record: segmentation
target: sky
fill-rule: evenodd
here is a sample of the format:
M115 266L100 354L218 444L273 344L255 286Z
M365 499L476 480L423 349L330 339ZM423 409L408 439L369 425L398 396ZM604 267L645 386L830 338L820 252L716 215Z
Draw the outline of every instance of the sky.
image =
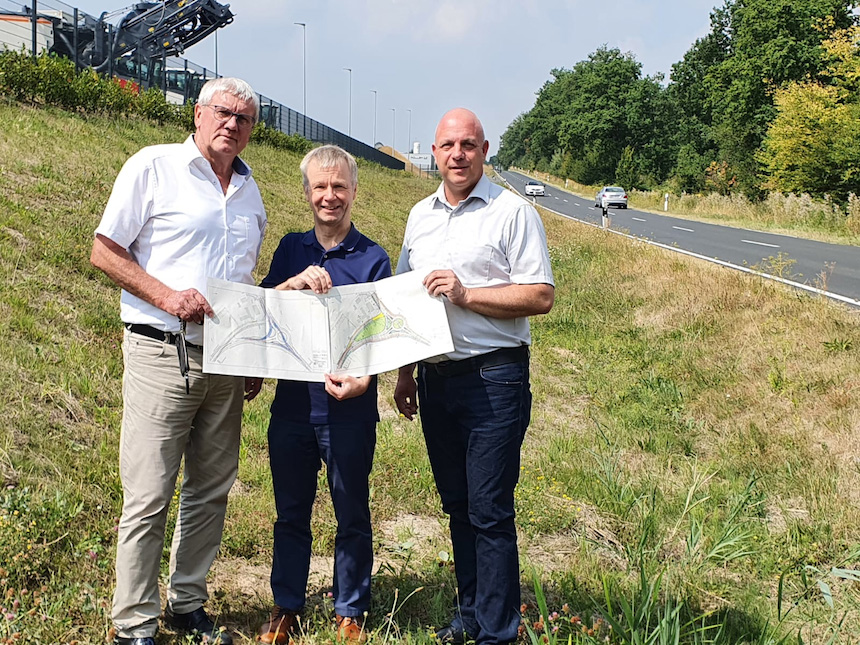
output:
M603 45L633 54L647 76L662 72L668 80L672 64L679 61L697 38L704 36L710 29L710 11L723 0L340 0L234 0L229 3L235 21L217 32L218 73L243 78L262 94L300 112L306 99L307 115L368 144L380 142L406 152L416 140L422 153L429 153L438 119L453 107L468 107L480 117L493 155L506 128L520 114L533 108L537 93L555 68L571 68ZM187 60L214 70L216 66L215 40L212 36L185 51ZM67 0L92 16L123 8L126 3L107 4L113 0Z

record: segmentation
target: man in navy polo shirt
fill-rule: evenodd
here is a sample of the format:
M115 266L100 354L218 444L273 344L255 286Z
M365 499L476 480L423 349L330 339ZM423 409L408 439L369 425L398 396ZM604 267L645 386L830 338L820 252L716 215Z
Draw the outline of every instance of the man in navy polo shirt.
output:
M272 408L268 433L270 460L277 513L271 581L275 604L270 617L259 629L258 642L288 644L297 627L297 616L304 606L312 545L310 522L321 458L326 463L329 487L338 523L335 545L333 593L339 640L363 643L367 638L362 624L370 605L370 587L373 556L368 481L374 455L378 417L376 377L325 376L325 383L279 380ZM291 233L282 238L262 287L286 290L309 289L320 295L335 286L375 281L391 276L390 260L384 250L359 232L351 223L351 208L357 192L357 165L352 156L337 146L327 145L312 150L301 162L304 190L314 216L314 229L304 233Z

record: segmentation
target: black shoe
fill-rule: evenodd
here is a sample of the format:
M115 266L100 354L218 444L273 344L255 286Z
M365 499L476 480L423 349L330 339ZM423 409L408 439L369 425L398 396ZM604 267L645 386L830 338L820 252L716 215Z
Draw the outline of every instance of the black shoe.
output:
M136 638L132 637L124 637L116 636L113 641L113 645L155 645L155 641L154 637L140 637Z
M455 645L461 645L466 642L467 635L464 630L460 617L455 617L449 624L441 628L435 632L435 637L438 642Z
M233 645L233 639L229 632L216 626L206 613L204 609L201 607L189 613L174 613L169 604L165 609L163 617L165 622L173 628L186 632L192 635L196 643L206 642L210 645Z

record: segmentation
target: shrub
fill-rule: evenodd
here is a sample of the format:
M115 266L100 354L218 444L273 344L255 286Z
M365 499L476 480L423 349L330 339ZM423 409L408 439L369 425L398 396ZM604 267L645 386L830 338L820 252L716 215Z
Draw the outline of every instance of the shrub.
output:
M56 106L64 109L121 116L131 114L162 124L174 124L188 130L194 130L193 102L179 106L169 103L159 89L153 88L141 92L134 83L123 83L119 79L102 76L89 67L78 72L71 60L51 54L41 54L35 59L24 51L2 50L0 54L0 93L16 101ZM277 148L304 154L314 146L311 142L297 134L289 135L261 123L252 131L251 141Z
M260 122L254 129L251 136L251 141L257 143L262 144L303 154L307 153L313 146L311 142L297 134L288 135L274 128L267 127L265 123Z
M26 100L32 101L38 85L38 79L35 68L35 63L31 57L23 52L17 52L13 50L3 50L0 54L0 92L15 100L21 101Z

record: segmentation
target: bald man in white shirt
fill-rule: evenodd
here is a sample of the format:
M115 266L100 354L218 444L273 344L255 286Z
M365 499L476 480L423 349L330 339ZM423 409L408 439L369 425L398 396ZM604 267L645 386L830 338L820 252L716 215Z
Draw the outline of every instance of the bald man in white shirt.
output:
M529 346L531 341L528 317L549 312L554 302L554 285L543 225L535 209L523 199L486 179L483 168L489 145L476 114L459 107L445 114L437 127L433 151L443 180L436 193L416 204L409 216L396 272L420 271L429 294L443 297L454 344L453 352L419 363L417 384L413 364L400 369L394 398L400 412L411 420L421 404L421 422L433 473L444 511L450 515L450 529L458 583L455 614L450 623L436 632L438 642L463 644L470 636L478 645L515 642L520 618L519 570L513 494L519 475L520 449L530 419Z

